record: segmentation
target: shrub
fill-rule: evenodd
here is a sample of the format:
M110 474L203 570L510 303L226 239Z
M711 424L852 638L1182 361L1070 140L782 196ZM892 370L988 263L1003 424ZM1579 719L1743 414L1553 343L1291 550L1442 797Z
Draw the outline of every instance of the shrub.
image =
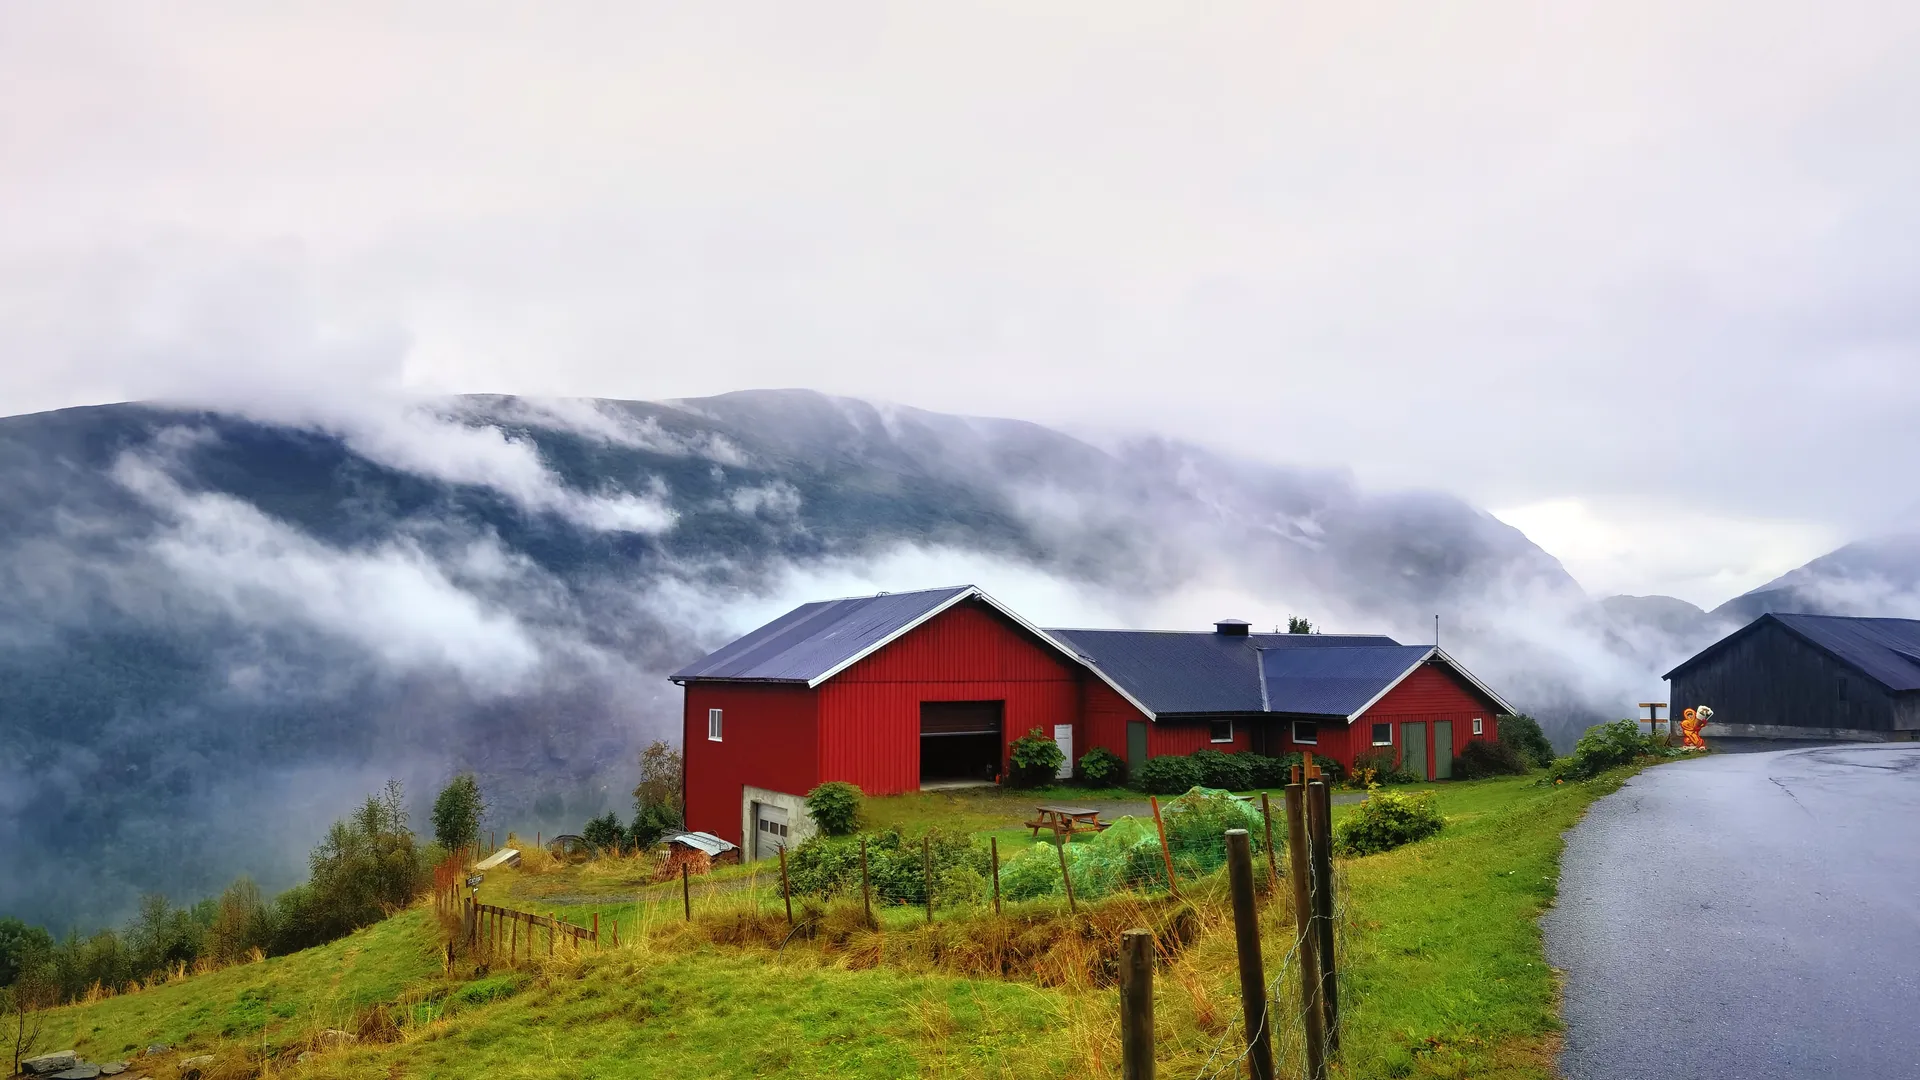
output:
M1571 756L1554 762L1547 777L1553 780L1587 780L1611 768L1627 764L1645 754L1660 754L1665 752L1657 739L1641 735L1634 719L1623 719L1592 727L1583 734Z
M811 790L805 798L808 811L821 832L829 836L844 836L854 833L863 797L860 788L850 782L834 781L822 784Z
M1244 759L1251 775L1251 786L1255 788L1271 788L1284 786L1288 780L1288 770L1281 759L1252 752L1246 752L1236 756Z
M1038 728L1034 728L1026 735L1014 741L1011 746L1009 779L1011 786L1026 788L1043 786L1056 779L1060 765L1065 761L1065 756L1056 743Z
M1322 771L1323 778L1330 784L1340 783L1345 778L1345 772L1339 762L1331 758L1316 755L1314 762ZM1280 764L1285 783L1291 776L1291 767L1304 764L1304 755L1298 751L1289 753L1278 760Z
M684 825L676 807L662 803L647 803L640 807L627 834L627 842L636 849L644 850L653 846L669 833L680 831Z
M1136 786L1147 793L1159 795L1174 795L1181 794L1201 783L1200 767L1190 757L1169 755L1147 759L1134 778Z
M1432 791L1408 792L1385 791L1376 785L1370 788L1367 799L1358 805L1336 830L1335 850L1345 855L1366 855L1382 852L1435 835L1444 828L1444 819L1438 811Z
M1081 780L1090 786L1099 787L1117 786L1123 782L1125 777L1125 763L1117 754L1103 747L1095 747L1079 760L1079 771Z
M1533 767L1546 768L1552 765L1554 758L1553 748L1537 721L1529 716L1521 714L1497 717L1497 738L1499 743L1513 747Z
M1397 748L1388 746L1370 748L1355 755L1352 785L1366 789L1376 784L1400 784L1417 782L1418 778L1398 765Z
M1473 740L1455 757L1455 770L1464 779L1472 780L1504 775L1520 775L1528 772L1528 762L1515 747L1496 741Z
M1242 755L1225 753L1210 749L1203 749L1191 754L1191 760L1199 770L1201 786L1229 791L1244 791L1254 787L1252 765Z
M605 815L588 821L583 828L582 838L598 849L611 849L618 844L624 844L626 837L626 831L616 813L609 811Z

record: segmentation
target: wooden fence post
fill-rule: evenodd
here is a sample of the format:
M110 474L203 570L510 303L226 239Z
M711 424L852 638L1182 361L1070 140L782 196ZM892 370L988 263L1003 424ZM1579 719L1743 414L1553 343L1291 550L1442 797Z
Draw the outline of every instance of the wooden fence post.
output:
M1070 913L1078 913L1072 888L1068 866L1064 853L1066 843L1063 839L1057 847L1065 894L1069 905Z
M1170 893L1176 900L1180 898L1165 829L1157 798L1150 796L1150 803L1168 877Z
M617 918L611 921L612 943L616 949L620 947L619 930Z
M1278 886L1276 861L1277 853L1273 843L1272 821L1269 794L1263 791L1261 798L1262 813L1264 824L1264 836L1267 853L1267 863L1270 891L1277 895Z
M1313 931L1313 901L1310 891L1309 843L1304 784L1289 784L1285 793L1296 939L1299 964L1308 1080L1325 1080L1322 1016L1319 1006L1319 964L1317 956L1317 937Z
M1317 781L1308 785L1308 797L1313 897L1313 912L1317 933L1317 953L1326 1051L1329 1056L1336 1055L1339 1049L1337 971L1334 917L1334 884L1331 854L1332 848L1330 788L1325 783Z
M868 866L867 839L863 834L860 847L861 859L862 894L866 923L870 927L875 926L871 905Z
M782 888L785 905L786 920L790 928L794 925L793 915L791 905L791 891L787 867L787 861L784 843L778 847Z
M599 913L596 910L592 915L592 923L591 938L596 952L600 951Z
M1243 1026L1246 1036L1249 1073L1253 1080L1274 1080L1274 1068L1272 1055L1270 1015L1260 942L1249 836L1245 829L1229 829L1225 834L1243 1012Z
M686 921L691 922L690 883L690 877L689 864L683 860L682 865L683 891L683 902Z
M930 844L930 835L923 836L923 867L925 878L926 917L929 924L933 923L933 889L931 867Z
M509 964L517 963L517 928L520 920L516 917L510 921L510 937Z
M997 837L990 837L990 859L992 871L993 895L993 909L996 916L1001 915L1000 880L999 862L997 854Z
M1123 1080L1154 1080L1154 1062L1152 974L1154 953L1152 933L1142 928L1123 932L1119 977L1120 983L1122 1024Z
M551 913L548 922L549 936L548 934L549 956L555 955L555 943L559 929L559 922L557 913Z

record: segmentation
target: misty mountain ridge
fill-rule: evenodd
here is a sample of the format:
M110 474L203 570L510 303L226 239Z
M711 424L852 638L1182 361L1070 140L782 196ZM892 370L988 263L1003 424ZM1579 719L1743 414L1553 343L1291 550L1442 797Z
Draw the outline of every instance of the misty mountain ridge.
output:
M11 872L0 880L0 909L62 925L117 917L142 889L193 899L248 871L271 890L293 883L323 828L391 774L408 782L418 828L435 788L457 769L479 772L500 829L571 828L608 807L627 814L640 746L679 734L679 695L664 674L793 604L822 597L972 580L1041 624L1203 628L1220 616L1278 623L1302 613L1323 627L1429 641L1438 612L1447 648L1565 741L1587 723L1618 715L1650 677L1703 642L1701 626L1655 597L1591 601L1554 558L1493 516L1443 493L1366 493L1341 473L1257 463L1149 435L1098 446L1033 423L948 415L799 391L754 391L668 403L471 396L423 403L355 402L217 410L128 403L0 419L0 736L0 836Z

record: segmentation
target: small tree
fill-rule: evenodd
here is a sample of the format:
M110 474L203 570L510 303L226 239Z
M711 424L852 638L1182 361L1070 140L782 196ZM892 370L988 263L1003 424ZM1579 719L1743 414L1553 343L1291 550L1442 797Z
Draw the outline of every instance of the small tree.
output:
M1313 625L1309 620L1301 616L1289 615L1287 634L1311 634L1315 633Z
M582 837L596 848L604 851L624 842L625 831L616 813L610 810L605 815L588 821L583 828Z
M656 741L643 750L640 759L641 780L633 791L636 815L630 834L632 842L638 848L650 847L666 834L682 828L684 821L683 780L683 759L681 753L663 741Z
M807 794L806 803L810 814L822 832L829 836L844 836L855 831L863 794L856 785L841 781L822 783Z
M1497 738L1499 742L1513 747L1531 765L1538 768L1546 768L1553 764L1555 750L1536 719L1524 714L1497 717Z
M436 841L449 852L457 852L477 844L481 823L487 808L476 778L471 772L456 775L436 798L432 812Z
M17 1075L21 1070L21 1061L33 1055L40 1047L43 1025L43 1010L54 1005L59 994L49 969L50 952L37 948L22 955L20 967L11 985L0 989L0 1006L5 1008L6 1038L12 1059L12 1074Z
M1012 742L1010 757L1010 779L1012 786L1029 788L1045 785L1056 778L1060 766L1065 760L1065 756L1055 741L1047 737L1040 728L1034 728L1028 734Z

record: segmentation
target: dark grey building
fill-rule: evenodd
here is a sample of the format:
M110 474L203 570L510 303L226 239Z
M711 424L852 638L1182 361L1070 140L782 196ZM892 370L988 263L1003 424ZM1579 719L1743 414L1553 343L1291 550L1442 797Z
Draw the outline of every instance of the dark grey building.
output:
M1714 710L1708 737L1869 741L1920 739L1920 620L1769 613L1725 637L1667 673L1673 715L1678 721L1684 709L1706 704Z

